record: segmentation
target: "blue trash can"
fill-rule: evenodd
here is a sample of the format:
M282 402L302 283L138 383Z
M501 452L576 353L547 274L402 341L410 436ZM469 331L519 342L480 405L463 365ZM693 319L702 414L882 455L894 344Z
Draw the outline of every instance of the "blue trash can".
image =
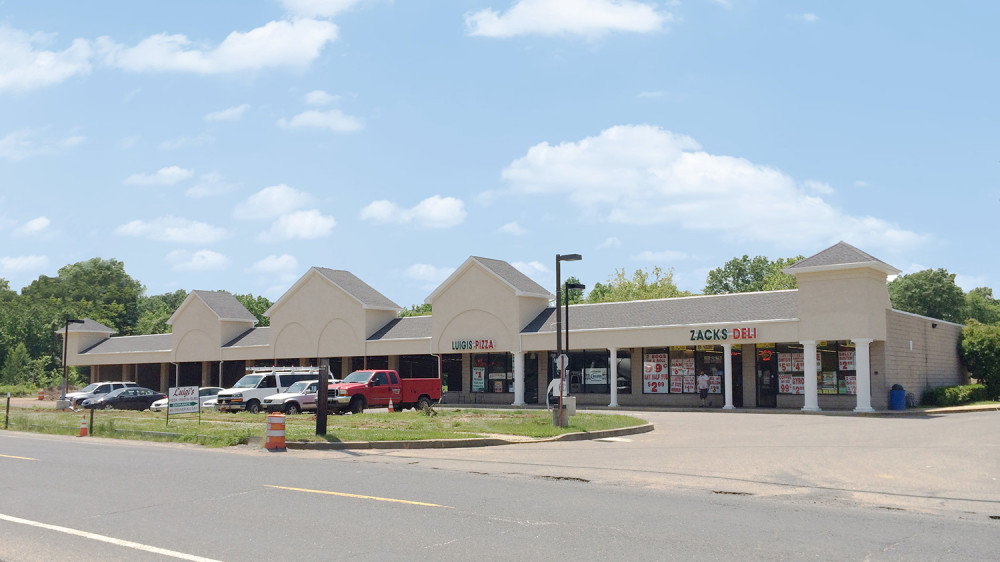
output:
M905 399L905 390L901 388L896 389L894 384L894 388L890 391L890 410L904 410L906 406Z

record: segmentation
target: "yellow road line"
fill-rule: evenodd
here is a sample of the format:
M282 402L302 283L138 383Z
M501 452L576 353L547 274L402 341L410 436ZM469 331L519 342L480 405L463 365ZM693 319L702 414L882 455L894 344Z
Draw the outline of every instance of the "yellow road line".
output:
M290 487L270 485L264 485L267 487L286 490L337 496L397 503L429 507L435 507L451 509L452 507L437 504L405 500L362 495L346 493L318 490L306 489Z
M16 459L22 460L37 461L38 459L33 458L16 456L10 455L6 455L0 454L0 457Z

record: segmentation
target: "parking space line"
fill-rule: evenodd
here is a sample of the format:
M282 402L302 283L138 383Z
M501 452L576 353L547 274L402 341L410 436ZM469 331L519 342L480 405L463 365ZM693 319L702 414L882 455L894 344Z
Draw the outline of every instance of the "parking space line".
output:
M278 489L328 495L387 502L400 503L419 506L451 509L454 507L430 503L398 499L362 495L338 492L297 488L272 485L264 485L267 487Z
M74 529L29 520L3 514L0 514L0 520L46 529L115 545L181 559L202 562L218 562L216 560L134 542Z
M6 455L0 454L0 457L7 458L22 460L37 461L38 459L27 457L23 457L10 455Z

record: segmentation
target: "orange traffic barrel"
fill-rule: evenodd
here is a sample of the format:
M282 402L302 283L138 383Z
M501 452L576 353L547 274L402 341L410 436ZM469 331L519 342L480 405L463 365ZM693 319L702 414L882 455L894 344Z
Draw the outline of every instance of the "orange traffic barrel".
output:
M44 400L44 389L39 389L37 395L38 400Z
M272 450L285 450L285 415L280 413L276 413L267 415L267 426L265 442L265 448Z

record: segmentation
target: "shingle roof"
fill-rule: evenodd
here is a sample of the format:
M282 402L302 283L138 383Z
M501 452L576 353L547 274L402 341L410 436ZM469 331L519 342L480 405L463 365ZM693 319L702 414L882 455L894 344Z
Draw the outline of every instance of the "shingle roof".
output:
M115 330L89 318L84 318L82 323L69 323L69 332L92 333L100 333L113 334L117 333ZM65 325L58 327L60 328L55 332L62 335Z
M256 322L256 317L251 313L231 294L225 291L211 291L195 290L190 293L198 296L221 320L230 321L243 321Z
M319 267L314 267L315 270L353 297L362 303L365 308L373 308L395 310L402 310L400 306L348 271L331 269Z
M512 286L518 293L526 295L548 298L553 298L543 287L507 262L505 261L474 256L472 258L501 279Z
M228 342L221 347L225 348L242 347L263 346L270 345L269 327L255 327L244 332L229 342Z
M394 319L367 339L371 340L388 340L399 339L430 338L432 333L432 316L415 316Z
M789 272L811 268L833 268L839 266L867 264L883 271L899 273L895 268L847 243L842 241L814 255L801 260L785 269Z
M133 353L163 351L170 351L172 344L172 334L159 334L132 336L123 336L105 339L80 353L80 355L87 355L113 353Z
M798 319L798 290L778 291L702 296L640 301L577 305L570 306L570 321L572 329L604 329L646 327ZM523 329L521 333L536 333L554 331L555 309L551 307L543 311Z

